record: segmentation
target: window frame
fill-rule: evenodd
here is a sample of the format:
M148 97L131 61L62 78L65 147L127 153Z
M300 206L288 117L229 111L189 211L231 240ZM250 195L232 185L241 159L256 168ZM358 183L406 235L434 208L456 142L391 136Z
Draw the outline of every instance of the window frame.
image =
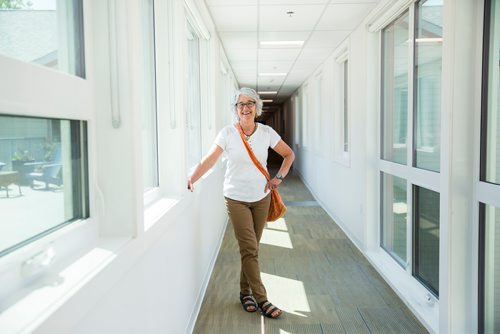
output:
M481 84L480 99L481 107L480 120L479 153L478 157L479 163L479 171L477 176L476 189L478 212L477 210L478 224L478 248L477 257L478 261L477 286L477 312L478 319L477 324L479 333L485 333L485 290L486 266L485 261L486 249L486 205L496 208L500 208L500 185L490 182L486 180L487 131L488 127L488 102L490 90L489 85L490 74L489 69L491 27L492 19L490 14L492 5L492 0L485 0L483 14L483 35L481 61Z
M87 177L89 197L89 217L75 221L27 244L0 258L0 300L5 298L21 290L30 291L35 288L32 282L42 273L46 274L55 273L68 264L76 260L82 255L94 248L99 238L99 215L96 209L94 186L96 179L95 175L96 135L93 82L94 64L90 55L94 52L92 41L92 5L87 1L82 1L83 40L82 40L85 64L85 78L47 67L0 55L0 70L4 78L16 78L12 80L0 80L0 113L12 116L20 116L87 121ZM17 320L15 326L20 328L43 312L39 307L59 300L60 296L52 295L44 297L44 302L37 306L30 303L23 308L24 317L22 321ZM64 288L60 286L59 290L70 289L73 282L64 282ZM3 307L23 307L21 303L14 304L6 303ZM43 259L50 259L46 263Z
M351 91L349 87L350 83L350 39L346 39L336 50L333 55L334 61L334 96L338 97L336 102L333 107L335 136L334 141L334 161L350 168L351 152L351 133L350 129L351 119L351 105L350 101ZM349 146L347 151L344 149L346 144ZM347 132L347 144L346 141L346 130ZM347 65L347 74L345 71ZM347 115L347 120L345 119Z
M151 161L153 170L152 181L152 185L149 189L144 183L144 200L145 207L157 198L160 185L159 164L159 144L158 108L157 93L158 91L156 73L157 75L156 28L157 19L156 0L147 0L141 3L142 33L142 38L148 50L142 49L143 64L150 70L149 76L144 70L144 81L148 81L151 86L151 90L148 95L148 88L143 94L143 106L142 110L143 116L143 121L146 117L145 114L149 112L151 117L151 123L154 134L150 134L151 144L145 146L151 146ZM146 160L143 155L143 184L145 181L146 166L145 164ZM144 156L145 145L143 132L143 147L142 152ZM152 36L143 36L147 33L152 33ZM144 122L142 122L143 126L141 131L145 131L144 126Z
M384 159L382 155L384 142L383 139L383 97L384 93L383 72L385 58L383 46L380 49L380 80L381 78L379 95L380 101L380 134L379 151L380 149L379 164L379 172L401 178L407 181L407 206L408 210L407 215L408 219L407 232L407 263L404 269L407 273L438 300L438 296L415 276L413 271L415 256L415 241L414 237L415 221L415 205L414 191L415 187L424 188L436 192L440 195L440 208L442 207L443 199L441 192L441 173L420 168L414 166L414 112L413 108L414 104L414 96L416 91L415 82L415 73L414 69L415 61L415 21L417 8L419 1L414 1L408 6L400 8L391 16L391 20L385 25L380 27L381 35L381 47L383 42L382 35L384 29L395 22L407 13L409 22L408 35L408 40L413 41L408 47L408 51L409 55L407 67L408 78L407 123L407 141L406 162L403 164ZM381 244L382 240L378 239L379 248L390 255ZM381 197L379 199L379 213L383 210ZM381 219L378 227L380 233L383 223ZM381 184L379 182L379 193L382 189ZM439 117L443 117L442 109Z
M186 173L191 174L195 167L197 162L202 158L204 146L204 137L206 137L210 122L203 117L202 108L202 103L206 103L210 106L210 94L214 94L213 89L209 89L208 84L210 75L208 70L210 55L209 53L210 49L209 41L211 36L209 31L205 25L201 16L192 0L184 0L185 22L185 31L195 35L198 40L198 52L199 88L198 101L199 107L197 111L199 114L195 116L198 118L199 126L197 137L199 139L198 158L196 162L189 160L191 145L190 144L185 147ZM190 111L186 107L185 126L186 131L185 135L186 141L188 144L190 117L191 119ZM186 80L184 92L184 105L188 108L190 97L188 93L188 83ZM189 47L186 42L185 47L186 53ZM184 60L189 58L189 54L185 54ZM188 61L186 60L186 70L188 70Z

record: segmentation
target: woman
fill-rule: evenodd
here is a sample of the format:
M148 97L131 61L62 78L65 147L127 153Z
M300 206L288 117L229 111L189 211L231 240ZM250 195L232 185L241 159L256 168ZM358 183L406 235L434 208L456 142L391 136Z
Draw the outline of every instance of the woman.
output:
M288 173L294 159L294 153L290 148L271 127L256 122L256 118L262 113L262 101L254 90L249 88L241 88L235 95L233 103L238 119L238 123L227 126L220 131L216 138L213 146L209 152L200 162L188 180L188 189L193 191L193 184L209 170L216 162L224 151L228 159L224 183L224 193L226 206L229 218L234 228L235 236L238 242L241 256L240 292L240 301L247 312L255 312L258 306L266 317L275 318L279 317L282 311L267 300L266 290L261 279L259 264L259 244L265 224L270 203L270 190L278 187ZM257 158L263 166L267 166L268 147L270 147L284 158L281 166L275 177L268 181L251 160L246 150L237 126L241 126L245 139L249 144Z

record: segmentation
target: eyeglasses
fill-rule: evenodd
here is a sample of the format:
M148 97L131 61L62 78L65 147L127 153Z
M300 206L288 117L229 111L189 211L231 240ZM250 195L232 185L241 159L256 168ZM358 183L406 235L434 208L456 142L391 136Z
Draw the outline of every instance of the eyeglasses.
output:
M236 107L240 110L242 110L245 106L249 108L250 108L254 107L256 103L254 101L250 101L246 103L242 103L242 102L236 104Z

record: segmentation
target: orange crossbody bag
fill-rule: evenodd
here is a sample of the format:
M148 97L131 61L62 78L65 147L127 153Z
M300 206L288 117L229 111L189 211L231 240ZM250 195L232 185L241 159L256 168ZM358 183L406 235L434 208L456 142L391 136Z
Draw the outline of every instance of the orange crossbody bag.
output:
M287 209L277 189L271 189L271 201L268 213L267 220L269 223L283 217ZM244 137L243 131L239 123L235 125L238 130L241 138L246 149L252 161L262 174L266 177L268 182L270 180L270 176L266 169L264 168L255 156L248 143Z

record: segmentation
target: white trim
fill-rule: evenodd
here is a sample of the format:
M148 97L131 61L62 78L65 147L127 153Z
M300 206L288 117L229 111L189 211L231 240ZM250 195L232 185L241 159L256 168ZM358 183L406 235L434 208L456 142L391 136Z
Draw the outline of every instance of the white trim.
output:
M417 0L388 0L373 11L371 12L367 21L367 27L369 32L373 33L381 30L396 19L400 15L406 10L408 9L410 5Z
M414 118L418 111L414 109L414 100L417 98L414 96L415 88L415 71L414 67L415 53L414 43L410 42L408 46L407 61L408 62L407 71L408 78L407 85L408 90L407 95L407 117L406 154L407 152L406 160L408 166L414 166L413 156L414 142ZM408 12L408 37L409 41L413 41L415 37L415 11L416 9L413 3L407 8ZM401 12L399 15L403 15Z
M477 197L478 201L486 204L494 206L500 208L500 185L484 182L478 182L476 186Z
M440 187L441 179L440 174L435 172L399 164L392 162L384 160L380 160L379 165L380 171L389 174L405 179L412 184L432 190L436 192L440 192Z
M184 5L186 12L186 16L189 21L197 32L199 36L208 41L211 37L210 33L205 24L196 6L193 2L193 0L184 0Z
M415 316L426 328L430 333L438 333L440 315L439 308L440 302L418 281L412 276L402 267L383 249L380 248L374 251L370 251L363 253L368 260L404 303L412 312Z
M344 62L344 61L348 60L349 55L350 51L350 40L351 39L347 38L340 44L334 52L333 55L335 62L340 63Z
M124 72L119 70L121 66L126 66L127 52L123 52L127 50L127 39L117 37L122 36L126 30L122 29L118 23L119 18L124 16L117 13L117 8L122 11L124 10L124 6L116 6L116 0L108 0L108 29L109 57L110 79L110 89L111 111L112 126L115 128L119 128L121 124L120 105L120 101L122 100L120 92L120 74Z

